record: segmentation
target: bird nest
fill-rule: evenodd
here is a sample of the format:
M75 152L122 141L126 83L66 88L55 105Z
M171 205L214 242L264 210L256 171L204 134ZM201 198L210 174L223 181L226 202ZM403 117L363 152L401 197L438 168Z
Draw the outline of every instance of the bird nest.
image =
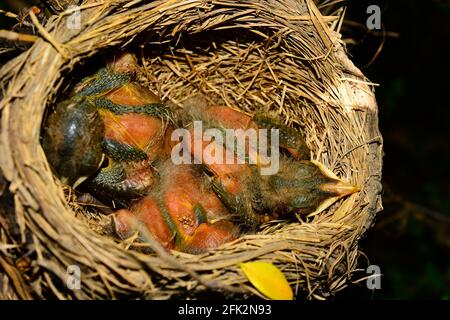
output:
M69 28L75 9L54 17L44 26L34 19L41 38L30 49L4 66L0 71L2 88L1 113L0 168L8 188L0 192L10 203L5 202L0 212L0 285L7 294L21 298L145 298L202 297L205 292L216 291L226 296L243 297L259 294L249 283L239 266L241 262L253 260L271 262L283 272L298 297L318 299L327 297L346 287L354 277L359 255L358 243L380 209L382 141L378 128L377 107L371 84L348 58L338 32L341 24L340 11L330 11L327 1L295 0L207 0L141 1L111 0L101 2L87 1L80 8L81 28ZM311 217L298 216L294 221L265 224L256 234L247 235L201 255L165 251L156 243L150 243L151 253L132 250L127 243L118 243L100 232L104 218L79 210L70 200L70 194L53 175L40 144L41 125L47 106L55 102L67 85L67 80L81 70L86 61L122 48L140 53L141 81L156 92L166 103L179 104L185 99L196 95L250 112L269 111L278 113L286 124L303 128L313 158L324 164L340 177L360 187L361 191L337 202L321 214ZM81 269L81 288L72 291L67 285L68 269L75 264Z

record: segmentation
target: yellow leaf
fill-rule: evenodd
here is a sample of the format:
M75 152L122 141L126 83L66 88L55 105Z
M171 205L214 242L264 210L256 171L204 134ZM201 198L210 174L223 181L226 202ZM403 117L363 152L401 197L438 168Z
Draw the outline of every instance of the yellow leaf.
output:
M254 262L241 263L240 266L246 276L253 285L263 294L267 297L274 300L293 300L293 292L284 275L280 270L271 263L256 261Z

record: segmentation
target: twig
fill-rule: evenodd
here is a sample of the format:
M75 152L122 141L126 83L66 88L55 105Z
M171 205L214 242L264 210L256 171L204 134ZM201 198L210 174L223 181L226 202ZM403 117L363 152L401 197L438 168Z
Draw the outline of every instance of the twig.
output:
M12 41L31 42L33 43L37 41L39 37L32 35L19 33L7 30L0 30L0 38L1 38Z
M55 40L41 24L34 13L30 10L30 17L32 21L38 30L41 35L42 35L44 39L48 41L62 56L66 58L68 56L67 55L61 44L56 41Z
M152 234L135 219L134 218L133 224L145 240L155 252L159 255L161 259L165 261L174 267L180 270L184 271L188 274L206 287L212 289L226 290L226 291L238 293L243 293L242 289L224 284L221 284L216 281L206 279L195 271L186 265L178 261L178 260L165 250L165 248L154 238Z
M18 17L18 15L14 13L8 11L2 10L0 8L0 13L9 18L12 18L17 19Z

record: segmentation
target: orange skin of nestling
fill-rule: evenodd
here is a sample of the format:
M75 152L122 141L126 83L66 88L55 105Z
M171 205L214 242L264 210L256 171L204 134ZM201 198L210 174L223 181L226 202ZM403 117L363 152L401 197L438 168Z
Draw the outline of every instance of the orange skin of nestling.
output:
M160 154L164 145L164 141L161 137L164 131L164 126L161 120L157 118L140 114L132 114L116 115L108 111L101 110L100 113L103 117L105 124L105 138L114 140L134 147L144 151L149 157L151 159Z
M140 149L147 153L150 159L154 159L158 155L169 154L169 147L165 139L161 138L165 135L165 126L163 122L160 118L138 113L134 113L117 115L105 110L100 110L100 114L103 116L106 130L105 137ZM159 98L148 90L134 83L130 83L107 94L105 98L116 104L128 106L140 106L155 103L160 103Z
M218 222L217 224L211 225L204 223L200 224L192 237L190 237L189 241L184 249L186 251L194 253L199 253L218 247L223 244L236 239L235 235L232 234L229 230L233 228L231 222Z
M221 123L224 127L232 129L253 129L258 130L258 126L252 121L252 117L242 112L233 109L226 106L218 105L207 107L205 111L208 116ZM288 147L280 144L280 146L288 151L293 158L298 159L302 156L298 151L293 148Z
M161 101L157 96L147 89L135 83L129 83L108 93L105 97L113 102L117 104L128 106L137 106L146 105L154 103L160 103Z
M142 222L150 233L154 236L156 240L168 249L174 249L173 235L164 219L163 218L157 203L155 199L150 196L146 196L134 205L130 210L124 209L119 210L115 213L116 227L119 236L124 239L131 236L135 229L135 223L134 219L138 222Z
M247 164L238 164L236 155L233 155L233 163L229 164L225 163L226 157L226 151L224 146L215 144L213 153L211 154L214 155L216 150L221 148L223 157L221 163L207 163L208 168L221 183L225 189L229 192L234 195L242 191L242 188L239 177L245 175L250 174L250 169ZM194 147L195 145L202 146L202 153L207 146L212 143L203 141L200 137L195 136L193 129L191 131L190 129L191 143L187 145L193 157L198 156ZM198 139L196 142L196 138Z
M232 129L245 129L252 128L257 129L257 126L253 122L251 117L242 112L233 109L226 106L218 105L214 105L216 106L211 106L206 108L205 113L213 119L223 124L224 127Z
M201 178L197 176L190 165L172 165L165 171L170 171L169 176L163 179L162 188L165 190L163 198L166 207L171 214L178 228L183 230L188 235L192 235L198 226L193 209L196 204L200 204L205 211L207 220L211 221L228 215L228 212L221 202L217 197L215 193L205 187L202 183Z
M130 210L123 209L118 211L115 215L118 233L124 238L130 235L135 228L133 224L133 218L145 225L148 230L165 248L197 253L216 247L235 238L232 224L222 221L210 223L211 221L225 217L228 213L221 202L213 192L205 189L190 167L186 165L173 165L167 169L168 175L161 183L162 194L156 194L148 195L134 204ZM201 205L206 213L207 222L199 222L194 211L195 205ZM171 230L161 210L166 210L175 226L176 230Z

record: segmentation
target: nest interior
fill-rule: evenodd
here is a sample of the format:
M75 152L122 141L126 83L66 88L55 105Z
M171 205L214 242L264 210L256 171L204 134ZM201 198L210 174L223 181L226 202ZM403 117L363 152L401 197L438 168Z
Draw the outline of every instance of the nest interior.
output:
M255 260L272 262L282 270L298 297L322 299L346 287L353 277L359 255L358 241L373 221L381 206L382 139L378 130L377 108L372 85L348 58L338 32L342 21L342 10L331 7L331 1L289 0L227 0L213 1L191 0L153 1L110 0L101 2L87 1L80 7L81 28L67 28L73 10L51 18L46 26L36 24L42 38L29 50L0 69L2 87L0 141L0 167L7 187L0 193L9 203L0 210L0 291L7 296L73 299L133 297L142 298L201 297L204 292L215 290L225 295L243 296L260 295L248 282L238 266L240 262ZM320 161L339 176L361 187L362 191L340 201L324 212L308 219L301 217L292 222L267 224L256 234L248 235L202 255L179 253L168 254L156 243L150 243L154 254L142 254L97 233L73 213L61 184L53 176L39 142L42 120L47 106L56 100L70 71L76 72L88 58L123 48L141 51L142 80L166 102L181 105L184 99L200 94L208 99L250 112L263 110L278 113L285 123L303 128L314 159ZM67 287L68 266L77 265L81 270L81 289L71 290Z

